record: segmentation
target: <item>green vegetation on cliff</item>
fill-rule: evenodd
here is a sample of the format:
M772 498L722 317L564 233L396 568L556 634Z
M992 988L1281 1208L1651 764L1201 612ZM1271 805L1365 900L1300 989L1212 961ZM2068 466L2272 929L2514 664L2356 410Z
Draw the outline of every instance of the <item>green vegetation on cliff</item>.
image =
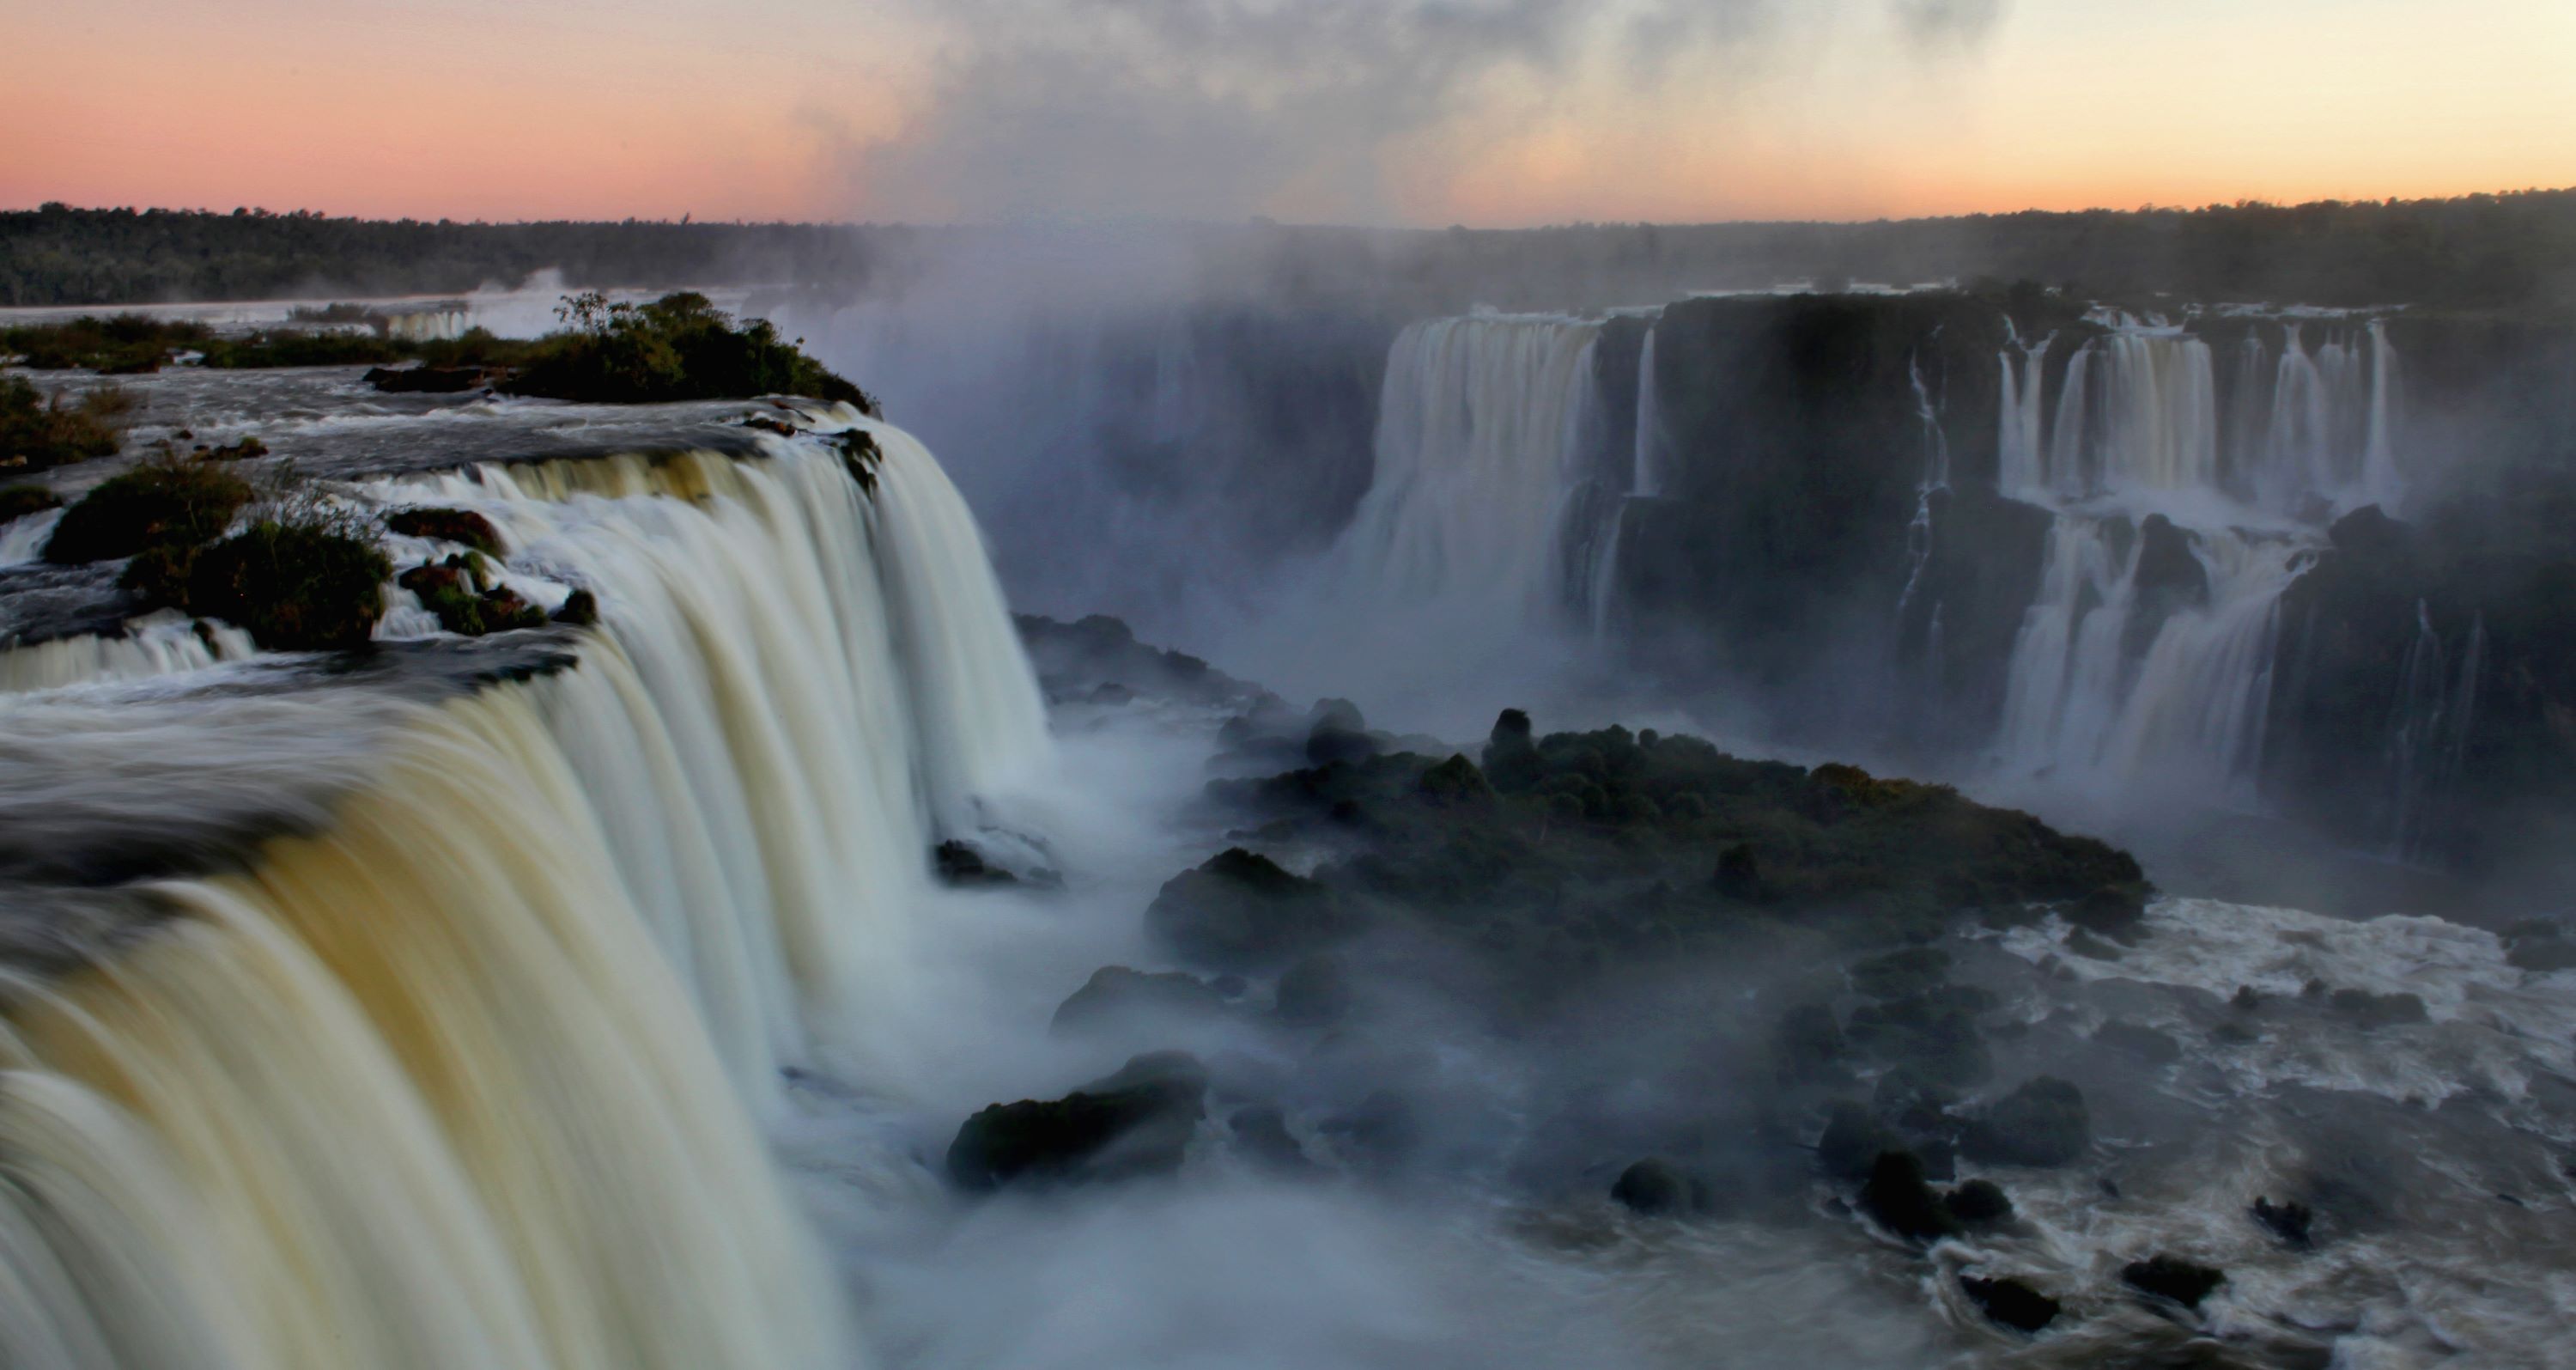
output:
M132 408L129 397L112 387L93 389L75 400L58 391L49 396L23 377L0 377L0 466L22 472L32 472L115 453L122 443L118 420Z
M762 319L739 323L695 292L676 292L646 304L611 303L595 292L572 297L557 311L568 327L537 341L502 388L506 393L608 403L634 403L792 394L874 408L862 390L809 358Z

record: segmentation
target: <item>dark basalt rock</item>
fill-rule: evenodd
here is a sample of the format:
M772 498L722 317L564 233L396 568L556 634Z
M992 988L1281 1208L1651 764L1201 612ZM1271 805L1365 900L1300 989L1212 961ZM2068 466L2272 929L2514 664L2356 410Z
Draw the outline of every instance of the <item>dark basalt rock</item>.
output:
M551 615L551 621L575 627L589 627L598 624L600 614L596 598L589 589L575 589L569 593L563 602Z
M1909 1151L1887 1151L1875 1158L1858 1199L1861 1210L1888 1231L1913 1240L1929 1242L1960 1233L1960 1225L1926 1180L1922 1161Z
M951 839L942 841L932 849L933 871L946 884L963 887L1009 885L1019 883L1014 873L991 865L978 850L966 842Z
M2312 1243L2313 1211L2306 1205L2293 1200L2277 1205L2271 1203L2267 1196L2258 1196L2249 1211L2254 1220L2287 1244L2298 1249L2307 1249Z
M440 562L424 563L403 572L396 583L413 593L449 632L469 637L543 626L548 616L506 586L497 585L477 591L484 574L476 552L452 556Z
M384 520L387 530L398 535L453 542L491 557L503 555L503 545L498 530L483 515L469 510L422 507L396 510L386 515Z
M2123 649L2131 659L2141 658L2171 614L2207 605L2209 590L2207 572L2193 552L2191 535L2178 528L2164 514L2150 514L2138 525L2139 547L2132 582L2134 603L2124 631Z
M1014 615L1014 623L1050 698L1059 701L1124 702L1113 693L1103 694L1111 686L1142 696L1213 706L1253 704L1257 709L1285 714L1285 707L1258 687L1215 670L1202 658L1141 644L1124 621L1105 615L1091 615L1071 623L1032 615ZM1247 718L1229 746L1251 740L1254 724Z
M423 394L456 394L488 388L508 380L512 374L510 369L478 366L446 366L418 365L400 368L374 367L364 374L364 381L382 393Z
M1937 948L1909 948L1865 959L1851 966L1849 976L1854 992L1874 999L1889 1000L1924 994L1944 984L1952 962L1948 953Z
M1225 1006L1223 996L1213 987L1193 976L1178 972L1146 973L1118 965L1097 969L1087 982L1060 1005L1051 1022L1051 1031L1061 1034L1091 1029L1127 1016L1156 1014L1174 1016L1221 1014Z
M951 1183L969 1192L990 1192L1011 1184L1098 1182L1177 1171L1189 1140L1203 1114L1208 1075L1198 1060L1183 1053L1159 1053L1132 1058L1121 1070L1053 1102L1027 1101L989 1106L966 1121L949 1148L945 1163Z
M2015 1211L2006 1193L1992 1181L1979 1179L1966 1182L1944 1197L1944 1206L1951 1218L1965 1228L1978 1229L1996 1226L2009 1222L2015 1217Z
M1634 1212L1648 1216L1687 1216L1707 1213L1715 1209L1714 1193L1705 1181L1660 1158L1646 1158L1628 1166L1612 1185L1611 1199Z
M1338 942L1356 928L1355 919L1322 883L1286 871L1264 856L1234 847L1166 883L1146 913L1147 928L1186 957L1225 970L1252 974Z
M2428 1021L2428 1013L2420 997L2410 992L2399 992L2383 995L2357 989L2333 990L2328 997L2328 1005L2334 1012L2354 1018L2364 1026L2370 1028L2422 1023Z
M1962 1151L1978 1163L2048 1167L2063 1166L2082 1156L2091 1144L2089 1116L2081 1090L2065 1080L2044 1076L2033 1079L1996 1102L1981 1119L1972 1121L1962 1136Z
M223 535L234 516L253 497L250 485L238 477L210 465L162 463L143 466L105 480L68 508L56 524L42 553L47 562L62 565L129 557L154 547L185 548L199 546Z
M2010 1277L1987 1279L1963 1276L1960 1281L1962 1291L1995 1323L2028 1333L2036 1333L2051 1325L2061 1313L2062 1307L2058 1301L2043 1294L2021 1279Z
M2131 1263L2123 1268L2121 1276L2124 1283L2146 1294L2171 1301L2188 1309L2196 1309L2226 1277L2221 1270L2196 1264L2168 1254L2158 1254L2146 1260Z
M2077 930L2126 944L2134 944L2141 931L2148 891L2143 882L2121 882L2102 886L2086 893L2083 897L2059 906L2060 916Z

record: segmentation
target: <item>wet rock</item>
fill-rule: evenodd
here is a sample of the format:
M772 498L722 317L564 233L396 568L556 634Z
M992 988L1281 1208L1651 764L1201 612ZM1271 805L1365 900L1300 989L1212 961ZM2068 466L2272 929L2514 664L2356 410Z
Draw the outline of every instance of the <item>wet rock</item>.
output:
M384 520L387 530L398 535L457 543L492 557L502 556L503 544L497 529L481 514L468 510L449 508L423 507L396 510L386 515Z
M589 589L575 589L568 594L563 602L550 616L551 621L574 627L588 627L596 625L600 616L597 600Z
M2036 1333L2051 1325L2062 1311L2062 1305L2019 1278L2009 1277L1990 1279L1962 1276L1960 1284L1963 1293L1997 1324L2028 1333Z
M1148 973L1121 966L1108 966L1095 971L1088 981L1060 1005L1051 1022L1051 1031L1058 1033L1085 1031L1125 1017L1139 1015L1182 1016L1223 1013L1225 1000L1215 988L1191 975L1178 972Z
M1886 1230L1913 1240L1928 1242L1959 1234L1960 1226L1927 1182L1920 1160L1909 1151L1882 1152L1874 1161L1858 1198L1858 1207Z
M1177 1171L1203 1110L1208 1075L1198 1060L1183 1053L1159 1053L1132 1058L1123 1069L1053 1102L1027 1101L989 1106L966 1121L949 1148L945 1163L952 1184L971 1192L990 1192L1014 1183L1075 1183L1104 1181Z
M2314 1215L2307 1205L2294 1201L2273 1205L2266 1196L2258 1196L2249 1210L2254 1220L2290 1246L2304 1250L2312 1244L2311 1233Z
M1147 929L1189 959L1237 973L1258 973L1333 944L1356 930L1356 918L1319 882L1289 873L1266 857L1235 847L1166 883L1146 913Z
M1705 1213L1714 1208L1714 1195L1705 1181L1660 1158L1646 1158L1626 1167L1610 1189L1613 1200L1643 1216L1686 1216Z
M2062 1166L2082 1156L2091 1144L2089 1114L2081 1091L2072 1082L2044 1076L2031 1080L1992 1105L1983 1118L1971 1122L1962 1136L1962 1150L1968 1158L1980 1163L2047 1167Z
M944 882L953 886L966 887L1011 885L1018 882L1015 874L992 865L975 847L963 841L952 839L940 842L932 851L934 872Z
M2059 908L2059 915L2073 927L2124 944L2133 944L2141 933L2148 891L2141 882L2119 882L2098 887Z
M2121 1272L2122 1281L2138 1291L2195 1310L2226 1277L2222 1271L2167 1254L2158 1254L2148 1259L2128 1264Z
M2006 1193L1990 1180L1976 1179L1959 1186L1944 1198L1944 1206L1951 1218L1963 1227L1974 1229L1992 1227L2011 1221L2016 1213Z
M1280 1021L1289 1026L1307 1028L1331 1026L1347 1016L1354 998L1349 964L1345 957L1328 953L1304 957L1283 973L1277 985L1275 1011Z

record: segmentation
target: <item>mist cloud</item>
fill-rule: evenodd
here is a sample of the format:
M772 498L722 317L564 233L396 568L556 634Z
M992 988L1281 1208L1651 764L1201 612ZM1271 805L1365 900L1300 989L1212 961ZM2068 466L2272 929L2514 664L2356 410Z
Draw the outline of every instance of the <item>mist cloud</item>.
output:
M942 40L924 98L893 136L852 149L844 165L865 213L962 220L1169 218L1222 220L1265 211L1366 222L1395 218L1389 155L1409 137L1444 128L1503 138L1598 52L1612 53L1623 83L1658 83L1758 45L1785 22L1827 22L1850 9L1891 11L1899 31L1918 44L1976 43L1996 26L2004 0L1868 0L1793 6L1777 0L1266 0L905 0Z

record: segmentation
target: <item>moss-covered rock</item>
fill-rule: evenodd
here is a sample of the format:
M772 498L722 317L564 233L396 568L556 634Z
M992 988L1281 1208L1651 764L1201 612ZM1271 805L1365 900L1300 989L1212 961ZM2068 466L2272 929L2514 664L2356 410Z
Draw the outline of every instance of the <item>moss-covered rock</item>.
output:
M44 548L44 559L60 565L130 557L154 546L194 547L219 537L254 493L248 483L216 466L185 462L155 462L105 480L65 511Z
M1253 974L1333 944L1356 930L1357 920L1336 896L1318 881L1290 873L1265 856L1234 847L1166 883L1146 913L1147 928L1186 958L1221 969Z
M1175 1171L1183 1161L1190 1136L1204 1113L1207 1072L1196 1059L1178 1052L1134 1057L1119 1071L1057 1100L995 1104L975 1114L960 1128L945 1157L950 1182L969 1192L990 1192L1014 1183L1098 1182Z
M501 557L505 552L499 532L486 517L473 511L453 508L417 507L396 510L386 515L384 521L387 530L398 535L458 543L490 557Z
M413 593L447 631L465 636L481 636L496 632L541 627L547 622L547 614L504 585L481 588L481 570L475 554L464 554L410 568L402 573L397 584Z
M186 608L198 616L224 619L247 630L261 646L277 650L342 650L366 646L383 609L382 584L393 568L374 543L340 529L269 519L198 552L187 570Z

